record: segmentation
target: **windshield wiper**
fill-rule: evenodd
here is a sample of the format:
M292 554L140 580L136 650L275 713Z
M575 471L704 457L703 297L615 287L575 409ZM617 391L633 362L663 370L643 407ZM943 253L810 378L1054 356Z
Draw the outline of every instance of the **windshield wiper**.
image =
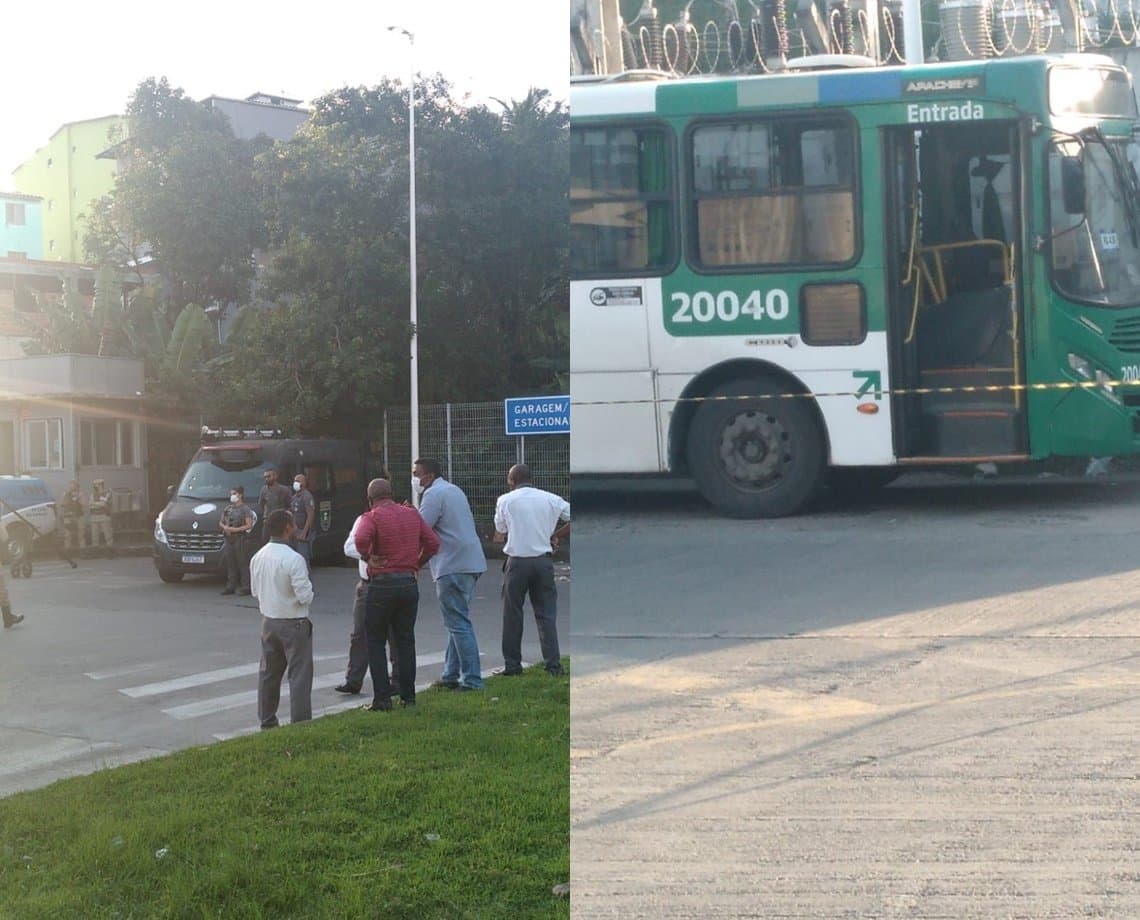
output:
M1081 133L1089 133L1104 147L1112 167L1114 176L1121 191L1125 215L1133 248L1140 248L1140 186L1136 181L1136 173L1129 162L1127 169L1122 159L1121 153L1117 146L1109 142L1099 127L1095 126Z

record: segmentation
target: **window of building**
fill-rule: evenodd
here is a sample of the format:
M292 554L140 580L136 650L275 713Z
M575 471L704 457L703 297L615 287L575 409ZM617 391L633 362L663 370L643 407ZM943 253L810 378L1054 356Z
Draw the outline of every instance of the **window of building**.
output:
M81 465L86 467L95 466L103 467L124 466L134 466L136 454L135 443L135 423L125 420L99 419L85 419L80 422L78 451Z
M7 225L25 225L26 219L26 214L25 205L22 203L7 202L5 205L5 220Z
M694 250L689 256L699 267L722 267L843 263L854 259L856 242L854 215L855 189L855 145L853 129L842 119L797 119L793 120L720 122L698 126L689 135L689 148Z
M55 239L49 240L49 244L48 248L50 252L54 252L56 247L55 244Z
M50 157L47 158L47 162L46 166L50 168L53 164L53 159Z
M575 129L571 133L571 271L580 276L662 273L674 262L675 252L672 159L668 132L657 126L601 126Z
M62 435L63 423L61 418L27 419L23 422L24 459L24 468L31 470L63 470L63 448Z

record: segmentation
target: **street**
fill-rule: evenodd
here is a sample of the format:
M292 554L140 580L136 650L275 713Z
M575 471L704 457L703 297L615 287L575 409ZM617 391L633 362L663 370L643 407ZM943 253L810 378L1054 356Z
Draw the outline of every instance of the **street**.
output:
M857 505L822 507L809 515L771 522L719 519L689 490L619 482L588 489L575 484L575 569L579 588L572 632L572 878L575 917L945 917L1140 917L1136 829L1140 808L1134 725L1140 718L1140 581L1135 538L1140 521L1140 482L1043 479L984 482L917 476Z
M188 746L209 743L255 730L260 617L252 597L220 597L221 580L193 577L173 586L160 583L149 557L82 561L74 572L58 561L38 563L32 579L8 579L14 610L27 616L25 622L0 634L0 693L6 704L0 714L0 795L44 785L58 778L155 756ZM347 697L332 690L344 677L356 574L354 568L315 567L313 717L357 707L370 699L370 680L365 679L364 695ZM478 582L472 615L486 674L501 664L501 562L488 559L488 571ZM417 686L423 688L440 674L445 635L431 578L422 572L417 627ZM566 634L570 608L568 567L559 566L560 633ZM534 621L528 604L523 649L525 662L540 661ZM286 679L279 715L285 725L289 711Z

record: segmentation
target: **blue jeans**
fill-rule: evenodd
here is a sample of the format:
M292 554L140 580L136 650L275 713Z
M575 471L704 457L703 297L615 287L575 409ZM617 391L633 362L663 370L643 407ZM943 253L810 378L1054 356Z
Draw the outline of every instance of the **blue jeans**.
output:
M444 624L449 634L441 677L442 681L458 681L461 685L474 689L483 689L480 660L476 637L470 618L469 607L479 575L470 573L454 573L440 576L436 582L436 588Z

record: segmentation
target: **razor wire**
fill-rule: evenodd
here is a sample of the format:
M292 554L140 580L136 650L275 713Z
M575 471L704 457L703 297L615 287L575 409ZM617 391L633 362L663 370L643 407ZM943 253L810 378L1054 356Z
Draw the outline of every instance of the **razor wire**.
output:
M678 76L716 74L757 74L783 71L799 57L816 54L865 56L878 46L876 60L883 65L903 62L901 3L896 0L880 0L877 17L869 17L864 0L832 0L825 5L805 0L792 11L784 0L689 0L673 22L664 22L652 0L645 0L636 17L620 26L624 69L652 69ZM938 7L940 36L934 54L942 61L992 58L1039 53L1140 45L1140 0L1062 0L1071 4L1077 35L1066 29L1050 0L942 0Z

